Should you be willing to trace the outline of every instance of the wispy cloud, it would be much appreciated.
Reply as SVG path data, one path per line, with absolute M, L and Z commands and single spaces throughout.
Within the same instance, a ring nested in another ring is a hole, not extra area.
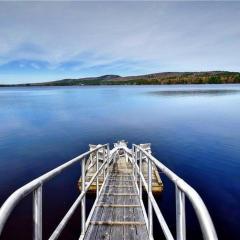
M 129 2 L 0 2 L 0 82 L 40 81 L 35 72 L 41 73 L 41 81 L 45 76 L 46 80 L 62 77 L 99 75 L 111 73 L 123 75 L 165 71 L 195 71 L 219 69 L 240 71 L 240 59 L 238 55 L 240 51 L 240 2 Z M 29 78 L 23 81 L 23 74 Z

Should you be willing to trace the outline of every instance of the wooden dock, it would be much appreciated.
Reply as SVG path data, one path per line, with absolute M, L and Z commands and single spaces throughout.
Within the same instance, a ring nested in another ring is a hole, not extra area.
M 87 230 L 84 239 L 87 240 L 112 239 L 116 240 L 131 239 L 137 239 L 141 240 L 149 239 L 146 224 L 144 220 L 144 214 L 141 205 L 139 196 L 137 192 L 136 182 L 134 181 L 132 171 L 132 164 L 126 161 L 125 157 L 121 157 L 111 166 L 110 171 L 99 197 Z
M 97 193 L 97 184 L 101 190 L 95 204 L 89 224 L 83 239 L 89 240 L 108 239 L 120 240 L 129 239 L 149 239 L 149 234 L 147 229 L 146 220 L 147 217 L 138 191 L 139 179 L 135 180 L 132 160 L 124 149 L 128 144 L 124 141 L 120 141 L 113 146 L 119 148 L 109 165 L 108 176 L 104 182 L 104 172 L 100 173 L 98 177 L 98 185 L 97 183 L 97 179 L 93 182 L 88 190 L 89 193 Z M 107 154 L 106 150 L 102 150 L 90 155 L 86 162 L 85 181 L 87 185 L 91 180 L 104 161 Z M 152 190 L 153 194 L 160 194 L 163 190 L 163 185 L 156 167 L 153 163 L 152 165 Z M 148 180 L 148 164 L 147 159 L 143 157 L 142 160 L 142 173 L 147 183 Z M 150 144 L 142 144 L 141 147 L 151 153 Z M 82 184 L 82 180 L 80 177 L 78 184 L 80 191 Z M 89 145 L 91 150 L 100 146 L 98 145 Z M 142 188 L 143 192 L 146 188 Z
M 55 240 L 59 238 L 63 230 L 78 207 L 81 206 L 81 217 L 78 219 L 81 224 L 81 231 L 79 240 L 126 240 L 131 239 L 150 240 L 154 240 L 153 222 L 157 218 L 165 238 L 171 240 L 175 239 L 172 234 L 164 217 L 152 192 L 159 193 L 164 189 L 158 172 L 156 167 L 172 181 L 175 187 L 175 203 L 173 206 L 176 212 L 176 239 L 186 239 L 186 227 L 185 196 L 188 197 L 188 202 L 193 206 L 202 232 L 203 238 L 207 240 L 218 240 L 216 232 L 210 216 L 206 207 L 203 201 L 196 191 L 182 179 L 164 165 L 151 154 L 150 144 L 135 144 L 129 149 L 125 141 L 118 141 L 111 150 L 109 144 L 97 145 L 98 146 L 91 145 L 90 150 L 72 159 L 26 184 L 12 193 L 0 208 L 0 237 L 9 216 L 17 204 L 31 192 L 33 195 L 33 239 L 38 240 L 42 239 L 42 189 L 45 183 L 74 164 L 81 162 L 81 173 L 82 179 L 79 180 L 82 190 L 81 192 L 50 236 L 48 240 Z M 91 192 L 95 192 L 96 197 L 93 205 L 88 215 L 86 205 L 87 196 L 91 186 Z M 147 189 L 147 208 L 143 202 L 143 188 Z M 154 184 L 156 188 L 152 187 Z
M 159 173 L 155 165 L 156 164 L 152 164 L 152 193 L 155 195 L 159 195 L 163 190 L 163 184 L 160 177 Z M 96 163 L 95 165 L 96 159 L 96 154 L 92 154 L 86 163 L 86 182 L 90 182 L 91 179 L 96 172 Z M 142 172 L 146 181 L 148 180 L 147 177 L 147 168 L 148 170 L 147 162 L 143 160 L 142 163 Z M 96 193 L 96 180 L 90 187 L 88 192 L 91 193 Z M 121 155 L 117 154 L 119 155 L 116 156 L 117 160 L 117 166 L 119 170 L 121 167 L 121 161 L 118 161 L 119 158 L 120 160 Z M 151 150 L 149 144 L 141 144 L 142 147 L 151 152 Z M 101 187 L 103 183 L 103 178 L 104 180 L 103 174 L 99 176 L 99 186 Z M 80 191 L 81 191 L 81 181 L 82 183 L 81 177 L 78 182 L 78 186 Z M 99 145 L 88 145 L 90 146 L 90 150 L 95 148 Z M 100 161 L 102 161 L 103 152 L 99 152 L 100 156 L 99 154 Z M 124 168 L 122 169 L 124 169 L 122 174 L 125 174 L 126 169 Z M 123 155 L 121 156 L 123 157 L 127 157 Z M 112 168 L 111 164 L 109 168 Z M 145 191 L 145 189 L 142 190 Z

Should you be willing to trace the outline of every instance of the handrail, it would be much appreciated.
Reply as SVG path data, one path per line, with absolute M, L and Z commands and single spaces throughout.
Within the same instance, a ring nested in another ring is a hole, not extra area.
M 84 191 L 82 188 L 82 191 L 78 198 L 75 201 L 68 211 L 59 224 L 50 237 L 49 240 L 53 240 L 57 239 L 67 223 L 74 212 L 86 194 L 88 190 L 94 181 L 101 172 L 102 170 L 105 171 L 106 169 L 106 165 L 109 164 L 110 160 L 110 156 L 103 162 L 100 168 L 97 168 L 97 170 L 95 174 L 93 175 L 91 179 L 85 187 Z M 89 222 L 89 217 L 88 219 L 86 222 L 82 219 L 82 224 L 84 224 L 84 231 L 83 229 L 81 235 L 82 237 L 85 233 L 87 226 L 88 228 Z M 97 189 L 99 188 L 99 184 L 97 180 Z M 84 176 L 83 172 L 84 172 L 85 169 L 84 169 L 82 173 L 82 177 Z M 112 154 L 116 151 L 118 150 L 116 149 L 115 151 L 110 154 Z M 106 180 L 107 176 L 107 174 L 105 177 Z M 103 186 L 105 184 L 102 184 L 102 188 Z M 96 199 L 97 201 L 98 197 L 98 195 Z M 83 185 L 85 185 L 84 182 Z M 98 158 L 97 161 L 98 163 Z M 100 193 L 101 189 L 99 192 Z
M 38 240 L 42 239 L 42 227 L 40 223 L 42 219 L 42 185 L 46 182 L 77 162 L 84 159 L 90 154 L 99 150 L 99 149 L 107 147 L 109 150 L 109 144 L 104 144 L 92 150 L 86 152 L 76 157 L 54 169 L 33 180 L 17 190 L 9 196 L 0 209 L 0 236 L 8 218 L 11 213 L 20 200 L 21 200 L 25 197 L 32 192 L 34 192 L 33 220 L 35 225 L 34 234 L 34 239 Z M 99 171 L 92 178 L 90 183 L 92 183 L 96 177 L 100 172 L 105 164 L 103 164 L 99 169 Z M 84 193 L 82 192 L 78 198 L 78 199 L 82 199 Z M 89 188 L 91 184 L 88 184 L 87 189 Z M 108 155 L 107 160 L 108 162 L 109 157 Z
M 207 209 L 201 198 L 194 189 L 144 149 L 138 145 L 133 144 L 131 151 L 127 146 L 123 145 L 116 146 L 110 152 L 109 144 L 105 144 L 99 146 L 92 150 L 86 152 L 52 170 L 30 182 L 17 190 L 7 199 L 0 209 L 0 236 L 9 216 L 19 201 L 32 192 L 33 192 L 33 219 L 34 223 L 33 240 L 42 240 L 42 187 L 44 183 L 60 173 L 77 162 L 82 161 L 82 191 L 58 225 L 48 240 L 56 240 L 64 228 L 77 207 L 81 202 L 81 231 L 80 240 L 84 238 L 85 234 L 98 199 L 108 176 L 110 162 L 116 160 L 116 154 L 120 148 L 125 151 L 133 165 L 133 174 L 142 207 L 147 228 L 149 235 L 149 239 L 153 239 L 153 223 L 152 210 L 154 210 L 167 240 L 172 240 L 174 239 L 154 197 L 152 193 L 152 166 L 153 162 L 176 186 L 176 220 L 177 240 L 186 240 L 185 202 L 185 195 L 187 196 L 195 211 L 200 225 L 203 236 L 205 240 L 217 240 L 215 229 Z M 86 194 L 92 184 L 96 178 L 97 191 L 95 203 L 86 221 Z M 96 152 L 96 171 L 89 182 L 85 183 L 86 165 L 86 157 Z M 142 199 L 142 186 L 145 188 L 148 196 L 148 217 L 146 214 Z M 148 167 L 148 180 L 146 181 L 142 172 L 142 160 L 147 161 Z M 103 149 L 108 152 L 103 157 L 102 165 L 99 167 L 99 149 Z M 104 181 L 99 191 L 99 175 L 103 174 Z
M 141 173 L 140 168 L 135 162 L 137 170 L 137 171 L 140 176 L 141 180 L 143 183 L 143 185 L 146 190 L 146 191 L 150 198 L 150 200 L 152 204 L 154 210 L 162 228 L 164 234 L 167 240 L 174 240 L 174 239 L 171 232 L 170 231 L 168 226 L 156 201 L 151 191 L 148 191 L 148 185 L 144 177 L 142 171 Z M 142 196 L 141 187 L 139 187 L 139 194 L 141 198 Z
M 84 191 L 82 191 L 78 198 L 75 201 L 71 207 L 61 221 L 50 237 L 49 240 L 52 240 L 57 239 L 64 227 L 65 226 L 72 215 L 83 198 L 86 194 L 88 190 L 96 178 L 100 173 L 104 167 L 107 163 L 105 160 L 101 166 L 92 177 L 91 179 L 85 187 Z
M 139 146 L 133 143 L 133 148 L 137 149 L 148 158 L 148 162 L 153 162 L 161 171 L 163 173 L 176 185 L 176 203 L 177 233 L 177 239 L 186 240 L 185 225 L 185 205 L 184 196 L 186 195 L 190 201 L 194 209 L 198 219 L 204 239 L 207 240 L 218 240 L 217 235 L 212 221 L 208 211 L 203 201 L 197 192 L 189 185 L 182 179 L 160 162 L 154 157 Z M 151 202 L 152 197 L 151 188 L 147 187 L 146 184 L 147 184 L 142 174 L 141 177 L 145 181 L 145 186 L 146 188 Z M 138 161 L 133 161 L 136 166 Z M 134 157 L 134 150 L 131 155 Z

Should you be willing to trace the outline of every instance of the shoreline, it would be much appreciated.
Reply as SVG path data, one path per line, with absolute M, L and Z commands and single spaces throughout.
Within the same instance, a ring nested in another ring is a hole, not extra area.
M 217 86 L 224 85 L 236 85 L 240 84 L 240 82 L 236 83 L 185 83 L 187 84 L 183 83 L 174 84 L 176 83 L 168 84 L 93 84 L 75 85 L 51 85 L 45 84 L 47 85 L 29 84 L 25 84 L 7 85 L 1 85 L 0 83 L 0 88 L 5 88 L 22 87 L 27 87 L 25 88 L 32 87 L 86 87 L 93 86 L 91 87 L 102 86 L 204 86 L 208 85 L 210 86 L 219 85 Z
M 180 85 L 185 85 L 208 84 L 235 84 L 240 83 L 240 72 L 218 71 L 206 71 L 204 72 L 168 72 L 154 73 L 142 75 L 131 76 L 109 75 L 104 75 L 95 77 L 75 78 L 67 78 L 59 80 L 55 80 L 44 82 L 17 83 L 0 84 L 0 87 L 15 87 L 50 86 L 92 86 L 105 85 L 103 86 L 111 85 L 109 86 L 118 85 Z

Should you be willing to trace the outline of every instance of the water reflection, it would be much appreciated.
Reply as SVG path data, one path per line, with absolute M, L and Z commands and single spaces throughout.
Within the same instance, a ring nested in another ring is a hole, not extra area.
M 99 143 L 114 142 L 120 139 L 125 139 L 130 143 L 151 142 L 154 155 L 188 182 L 200 193 L 206 203 L 215 224 L 220 239 L 236 239 L 239 233 L 240 171 L 240 150 L 239 146 L 240 138 L 240 113 L 239 109 L 240 101 L 240 85 L 222 85 L 174 86 L 120 86 L 64 87 L 0 88 L 0 166 L 0 206 L 10 193 L 27 182 L 85 151 L 89 143 Z M 68 209 L 79 194 L 76 184 L 80 174 L 80 167 L 76 166 L 72 172 L 65 173 L 50 185 L 44 186 L 44 236 L 49 237 Z M 31 213 L 27 214 L 26 207 L 22 207 L 20 211 L 15 213 L 2 239 L 8 240 L 17 239 L 31 239 L 32 220 Z M 175 228 L 175 209 L 169 204 L 174 204 L 174 188 L 162 175 L 165 188 L 162 198 L 157 199 L 163 213 L 174 234 Z M 77 239 L 79 235 L 79 220 L 81 216 L 78 212 L 61 239 Z M 196 240 L 203 239 L 199 233 L 199 226 L 192 221 L 196 217 L 192 217 L 191 212 L 187 211 L 188 221 L 188 238 Z M 159 239 L 159 224 L 155 224 L 156 239 Z M 30 228 L 22 228 L 21 222 L 26 222 Z M 29 212 L 32 204 L 29 204 Z
M 147 93 L 151 95 L 168 96 L 181 96 L 185 97 L 190 96 L 198 96 L 196 97 L 203 96 L 221 96 L 226 95 L 239 94 L 240 92 L 240 90 L 234 89 L 197 89 L 191 90 L 193 89 L 190 89 L 186 90 L 165 90 L 151 91 Z

